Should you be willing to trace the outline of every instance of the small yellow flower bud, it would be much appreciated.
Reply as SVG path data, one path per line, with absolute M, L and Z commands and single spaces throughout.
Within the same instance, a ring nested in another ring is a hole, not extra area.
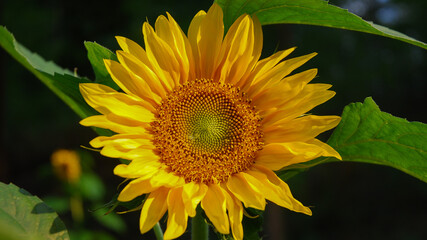
M 51 157 L 51 162 L 54 171 L 57 176 L 61 179 L 68 182 L 77 182 L 80 176 L 81 172 L 80 162 L 80 158 L 76 151 L 63 149 L 59 149 L 54 152 Z

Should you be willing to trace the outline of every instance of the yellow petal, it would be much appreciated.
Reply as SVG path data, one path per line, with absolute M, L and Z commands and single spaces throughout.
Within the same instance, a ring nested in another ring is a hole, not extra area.
M 216 184 L 210 184 L 207 191 L 205 196 L 201 202 L 201 206 L 204 210 L 206 214 L 209 219 L 213 224 L 218 231 L 223 234 L 229 234 L 229 220 L 227 216 L 226 209 L 226 201 L 224 193 L 220 186 Z
M 144 194 L 152 192 L 158 188 L 157 186 L 155 187 L 151 185 L 149 179 L 145 179 L 148 178 L 148 177 L 144 178 L 140 178 L 132 181 L 127 184 L 125 188 L 121 191 L 118 197 L 118 201 L 125 202 L 133 200 L 135 198 Z
M 318 53 L 312 53 L 306 55 L 294 58 L 281 62 L 266 72 L 261 76 L 254 80 L 254 84 L 248 89 L 248 95 L 253 99 L 257 94 L 259 92 L 273 84 L 273 85 L 281 80 L 286 76 L 296 69 L 301 66 L 315 56 Z
M 274 125 L 279 126 L 286 123 L 295 118 L 300 116 L 309 111 L 316 106 L 328 100 L 334 96 L 336 92 L 327 90 L 332 85 L 326 84 L 308 84 L 299 94 L 285 103 L 280 106 L 277 106 L 276 110 L 268 114 L 261 113 L 263 118 L 262 122 L 264 129 Z
M 116 36 L 116 39 L 118 43 L 124 52 L 128 53 L 134 56 L 142 62 L 144 63 L 148 63 L 149 62 L 145 50 L 138 44 L 131 40 L 124 37 Z
M 140 220 L 140 229 L 141 233 L 145 233 L 152 229 L 157 222 L 162 218 L 167 209 L 167 198 L 169 189 L 165 188 L 159 188 L 158 190 L 151 192 L 145 201 L 141 211 Z
M 246 72 L 241 78 L 241 79 L 237 84 L 236 82 L 236 87 L 240 87 L 242 89 L 246 89 L 246 86 L 250 86 L 252 80 L 248 77 L 252 74 L 252 71 L 255 67 L 260 57 L 262 52 L 263 42 L 263 36 L 261 24 L 257 16 L 256 15 L 252 15 L 254 42 L 254 44 L 252 52 L 249 57 L 250 59 Z
M 200 69 L 200 60 L 198 46 L 199 32 L 200 26 L 202 22 L 206 15 L 206 12 L 202 10 L 198 12 L 192 20 L 189 26 L 188 33 L 188 37 L 192 51 L 194 60 L 194 64 L 195 78 L 200 78 L 201 74 Z
M 271 127 L 264 130 L 264 138 L 265 144 L 280 142 L 305 141 L 311 139 L 315 137 L 321 133 L 331 129 L 337 126 L 341 119 L 339 116 L 324 116 L 308 115 L 298 118 L 294 119 L 281 126 Z
M 165 170 L 160 170 L 162 171 L 157 172 L 155 176 L 154 176 L 150 179 L 150 183 L 154 186 L 163 186 L 173 188 L 171 187 L 176 187 L 181 186 L 185 184 L 185 180 L 181 177 L 176 176 L 174 173 L 170 172 L 166 172 Z
M 311 215 L 311 210 L 303 205 L 297 200 L 293 197 L 287 184 L 275 175 L 275 173 L 268 169 L 264 168 L 260 166 L 255 166 L 253 169 L 256 171 L 247 171 L 247 173 L 241 173 L 244 177 L 253 187 L 258 189 L 263 190 L 266 198 L 280 206 L 287 208 L 293 211 L 300 212 Z
M 105 156 L 113 158 L 121 158 L 125 159 L 132 160 L 136 158 L 144 156 L 146 150 L 147 150 L 151 151 L 154 147 L 153 146 L 148 144 L 140 147 L 140 148 L 131 149 L 127 149 L 120 146 L 120 144 L 110 144 L 103 147 L 100 153 Z
M 175 57 L 173 51 L 167 43 L 159 37 L 157 35 L 152 27 L 146 22 L 143 25 L 143 32 L 146 51 L 148 59 L 152 65 L 152 69 L 157 75 L 162 82 L 168 90 L 172 90 L 179 81 L 180 77 L 180 71 L 178 62 Z
M 296 49 L 294 48 L 290 48 L 290 49 L 279 51 L 268 57 L 257 62 L 254 68 L 254 69 L 249 76 L 247 82 L 249 83 L 242 89 L 246 92 L 251 85 L 255 85 L 256 84 L 261 80 L 262 80 L 262 76 L 263 76 L 275 66 L 284 58 L 294 51 Z
M 242 224 L 243 214 L 243 207 L 240 201 L 233 196 L 229 195 L 231 194 L 225 193 L 226 198 L 227 208 L 228 214 L 233 236 L 235 240 L 242 240 L 243 238 L 243 228 Z
M 266 202 L 262 192 L 255 191 L 242 176 L 238 173 L 233 175 L 228 179 L 228 180 L 227 184 L 226 184 L 231 193 L 237 197 L 240 201 L 244 203 L 245 207 L 251 207 L 257 209 L 264 210 Z
M 192 70 L 194 74 L 194 61 L 192 55 L 191 47 L 189 42 L 187 38 L 173 18 L 169 13 L 167 13 L 168 19 L 163 16 L 159 16 L 155 24 L 155 29 L 158 36 L 162 39 L 171 47 L 178 62 L 180 67 L 180 84 L 187 82 L 189 75 L 192 75 L 190 79 L 194 79 L 195 75 L 190 73 Z
M 156 82 L 157 85 L 151 86 L 139 75 L 135 74 L 139 70 L 141 72 L 144 66 L 147 70 L 145 71 L 152 71 L 142 63 L 135 57 L 129 53 L 121 51 L 117 51 L 116 53 L 120 63 L 114 61 L 108 60 L 103 60 L 114 81 L 121 81 L 123 86 L 118 85 L 126 92 L 130 92 L 135 95 L 147 102 L 151 104 L 153 108 L 156 108 L 159 104 L 161 100 L 159 95 L 155 94 L 151 89 L 162 85 Z M 121 79 L 130 79 L 126 82 Z
M 118 145 L 125 149 L 134 149 L 142 147 L 150 147 L 152 146 L 152 142 L 150 141 L 151 137 L 151 135 L 145 134 L 117 134 L 109 137 L 105 136 L 101 136 L 97 137 L 90 142 L 91 146 L 98 148 L 108 145 Z
M 183 191 L 182 198 L 187 212 L 190 217 L 194 217 L 196 214 L 196 208 L 197 206 L 204 197 L 208 189 L 208 188 L 205 184 L 201 183 L 189 182 L 183 186 Z
M 224 33 L 223 18 L 223 14 L 222 10 L 219 5 L 213 4 L 210 8 L 207 13 L 200 22 L 199 27 L 196 33 L 188 36 L 191 38 L 196 38 L 194 39 L 190 39 L 190 43 L 195 44 L 198 51 L 194 53 L 198 53 L 198 65 L 200 68 L 200 76 L 195 76 L 199 79 L 212 79 L 214 73 L 218 64 L 218 56 L 220 51 Z
M 101 113 L 105 115 L 112 113 L 119 116 L 128 118 L 136 121 L 145 122 L 151 122 L 154 118 L 153 113 L 148 110 L 143 106 L 141 101 L 131 96 L 124 93 L 120 93 L 104 85 L 92 83 L 87 83 L 85 84 L 80 84 L 80 91 L 86 102 L 96 110 Z
M 145 82 L 135 77 L 128 72 L 124 66 L 117 62 L 110 60 L 104 59 L 104 63 L 113 80 L 117 83 L 120 88 L 128 94 L 132 96 L 137 97 L 141 100 L 141 105 L 148 109 L 152 112 L 155 112 L 155 109 L 159 102 L 160 102 L 157 96 L 153 95 L 153 94 L 150 90 Z
M 166 91 L 160 80 L 154 71 L 139 59 L 132 54 L 121 51 L 117 51 L 117 57 L 120 62 L 136 83 L 138 83 L 138 88 L 141 94 L 147 94 L 144 96 L 151 98 L 151 100 L 158 104 L 161 101 L 158 96 L 162 97 L 162 98 L 166 96 Z
M 230 28 L 221 47 L 221 51 L 219 59 L 220 63 L 220 81 L 229 83 L 236 85 L 241 79 L 253 66 L 249 65 L 252 61 L 252 55 L 254 47 L 254 28 L 252 20 L 248 15 L 243 15 L 237 19 Z
M 121 164 L 117 165 L 114 169 L 114 174 L 124 178 L 140 178 L 148 175 L 152 176 L 152 172 L 158 172 L 162 164 L 158 161 L 159 157 L 157 155 L 150 153 L 150 150 L 146 150 L 145 156 L 141 156 L 133 160 L 128 164 Z
M 141 126 L 133 127 L 134 126 L 129 126 L 112 121 L 108 117 L 108 115 L 95 115 L 86 118 L 80 121 L 80 124 L 84 126 L 90 126 L 108 129 L 114 131 L 112 132 L 121 133 L 128 133 L 145 134 L 146 130 Z
M 308 161 L 316 158 L 322 156 L 330 156 L 340 158 L 339 154 L 328 145 L 316 139 L 313 139 L 306 142 L 291 142 L 273 143 L 265 145 L 263 149 L 259 151 L 256 159 L 256 163 L 267 167 L 273 170 L 279 170 L 290 165 Z
M 167 199 L 168 211 L 168 215 L 167 228 L 164 234 L 164 239 L 174 239 L 182 235 L 185 231 L 187 227 L 188 215 L 185 209 L 184 204 L 182 200 L 182 187 L 178 188 L 170 189 Z
M 309 82 L 315 77 L 317 73 L 317 69 L 311 69 L 285 78 L 280 81 L 277 81 L 270 83 L 261 91 L 252 98 L 254 105 L 263 110 L 271 108 L 275 108 L 291 100 L 302 91 L 307 84 Z
M 313 139 L 307 142 L 309 143 L 319 147 L 323 149 L 322 156 L 329 157 L 334 157 L 340 160 L 342 160 L 342 158 L 338 152 L 330 146 L 327 144 L 317 139 Z

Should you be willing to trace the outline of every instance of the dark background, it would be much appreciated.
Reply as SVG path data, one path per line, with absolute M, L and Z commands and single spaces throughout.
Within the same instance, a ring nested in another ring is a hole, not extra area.
M 427 239 L 427 186 L 419 180 L 389 167 L 352 163 L 330 163 L 313 168 L 288 181 L 295 197 L 308 206 L 312 206 L 313 216 L 309 217 L 268 204 L 267 220 L 262 236 L 267 239 Z M 414 121 L 427 122 L 426 101 L 427 51 L 399 41 L 362 33 L 313 26 L 291 25 L 274 25 L 263 27 L 265 37 L 264 58 L 276 50 L 299 46 L 292 56 L 298 56 L 314 52 L 320 53 L 303 68 L 319 67 L 319 76 L 316 81 L 332 84 L 337 94 L 333 99 L 314 110 L 315 114 L 341 115 L 343 107 L 351 102 L 361 101 L 371 95 L 383 111 Z M 0 4 L 0 25 L 5 25 L 24 46 L 61 66 L 72 70 L 76 67 L 79 75 L 94 78 L 82 41 L 94 41 L 114 51 L 119 48 L 113 36 L 121 35 L 142 43 L 141 27 L 145 19 L 153 24 L 157 16 L 168 11 L 185 31 L 194 15 L 201 9 L 207 10 L 212 2 L 152 0 L 105 1 L 3 0 Z M 54 177 L 48 174 L 51 153 L 58 148 L 78 149 L 80 145 L 86 145 L 96 135 L 91 129 L 80 126 L 76 114 L 37 79 L 14 60 L 4 51 L 0 49 L 0 181 L 11 182 L 42 198 L 61 193 Z M 332 0 L 332 4 L 347 8 L 365 19 L 397 30 L 422 41 L 427 41 L 426 14 L 427 0 Z M 90 152 L 94 159 L 92 171 L 99 175 L 106 187 L 105 202 L 112 198 L 121 179 L 112 174 L 113 167 L 117 164 L 117 160 L 100 157 L 98 153 Z M 130 213 L 124 216 L 127 226 L 127 233 L 117 234 L 90 220 L 84 226 L 92 231 L 104 231 L 118 239 L 140 239 L 138 228 L 139 213 Z M 68 227 L 72 228 L 69 214 L 60 215 Z

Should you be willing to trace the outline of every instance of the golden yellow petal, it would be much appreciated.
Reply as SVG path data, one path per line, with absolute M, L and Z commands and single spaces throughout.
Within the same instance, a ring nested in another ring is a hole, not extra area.
M 127 149 L 120 146 L 120 144 L 109 144 L 103 147 L 103 148 L 100 153 L 105 156 L 113 158 L 121 158 L 125 159 L 132 160 L 136 158 L 144 156 L 144 151 L 149 150 L 150 152 L 153 148 L 153 146 L 147 143 L 147 145 L 139 148 L 131 149 Z
M 143 178 L 139 178 L 128 183 L 125 188 L 121 191 L 118 197 L 118 201 L 125 202 L 133 200 L 135 198 L 144 194 L 152 192 L 158 188 L 158 186 L 155 186 L 155 187 L 151 185 L 149 179 Z
M 89 126 L 103 128 L 111 130 L 114 132 L 119 133 L 129 133 L 140 134 L 144 134 L 147 132 L 146 131 L 143 127 L 139 126 L 135 127 L 131 126 L 129 126 L 116 122 L 113 121 L 107 117 L 109 115 L 95 115 L 86 118 L 80 121 L 80 124 L 84 126 Z
M 227 209 L 232 232 L 232 234 L 235 240 L 242 240 L 243 238 L 243 228 L 242 224 L 243 214 L 243 207 L 240 201 L 233 196 L 229 195 L 231 194 L 226 193 L 225 195 L 226 197 Z
M 339 116 L 324 116 L 309 115 L 301 117 L 292 120 L 281 126 L 271 127 L 264 129 L 264 138 L 265 144 L 280 142 L 305 141 L 311 139 L 315 137 L 321 133 L 331 129 L 337 126 L 341 119 Z
M 200 69 L 200 60 L 198 46 L 199 33 L 200 25 L 202 21 L 205 17 L 206 16 L 206 12 L 202 10 L 198 12 L 192 20 L 189 26 L 188 33 L 188 37 L 192 51 L 194 60 L 194 64 L 195 78 L 200 78 L 201 74 Z
M 295 50 L 295 48 L 290 48 L 290 49 L 279 51 L 275 53 L 269 57 L 263 59 L 257 62 L 254 68 L 251 72 L 247 79 L 245 84 L 242 89 L 246 92 L 248 91 L 249 87 L 258 83 L 258 81 L 262 80 L 262 76 L 263 76 L 281 61 L 281 60 L 287 56 Z
M 134 149 L 142 147 L 148 147 L 152 146 L 152 144 L 150 140 L 151 139 L 151 135 L 145 134 L 115 134 L 117 135 L 109 136 L 110 137 L 104 136 L 100 136 L 93 139 L 90 143 L 92 147 L 99 148 L 108 145 L 119 145 L 123 148 L 128 149 Z
M 157 35 L 152 27 L 146 21 L 143 25 L 143 33 L 147 56 L 152 66 L 152 69 L 156 74 L 165 86 L 169 91 L 173 89 L 179 81 L 180 77 L 180 71 L 178 62 L 174 55 L 173 51 L 169 45 Z
M 289 209 L 293 211 L 304 213 L 311 216 L 311 210 L 307 207 L 306 207 L 293 197 L 289 188 L 288 185 L 279 178 L 278 178 L 274 172 L 264 167 L 260 166 L 254 165 L 253 170 L 242 174 L 247 181 L 248 181 L 250 185 L 262 191 L 267 199 L 281 206 Z
M 314 159 L 321 156 L 330 156 L 340 158 L 339 154 L 328 145 L 316 139 L 313 139 L 306 142 L 291 142 L 273 143 L 265 145 L 263 149 L 257 154 L 256 163 L 267 167 L 273 170 L 279 170 L 285 167 L 289 166 L 293 164 L 304 162 Z
M 256 191 L 251 187 L 248 183 L 239 173 L 232 175 L 228 180 L 227 184 L 226 184 L 229 191 L 234 195 L 242 202 L 244 203 L 245 207 L 249 207 L 257 209 L 264 210 L 266 202 L 262 192 Z
M 135 82 L 139 83 L 139 88 L 144 89 L 147 95 L 157 103 L 161 102 L 160 101 L 159 96 L 163 98 L 166 96 L 166 90 L 162 84 L 160 80 L 154 71 L 143 62 L 132 54 L 121 51 L 117 51 L 117 55 L 118 59 L 125 69 L 129 72 L 130 76 L 134 79 Z
M 281 105 L 288 102 L 301 92 L 307 84 L 309 82 L 315 77 L 317 73 L 317 69 L 311 69 L 285 78 L 280 81 L 275 81 L 277 82 L 267 84 L 264 90 L 260 91 L 252 98 L 253 104 L 259 108 L 264 110 L 272 108 L 276 108 Z
M 236 87 L 240 87 L 242 89 L 246 89 L 246 86 L 250 87 L 251 81 L 252 80 L 248 79 L 256 65 L 260 57 L 262 52 L 263 42 L 263 36 L 261 24 L 257 16 L 256 15 L 252 15 L 253 28 L 254 44 L 253 49 L 249 49 L 253 52 L 252 53 L 249 57 L 250 59 L 247 70 L 238 83 L 236 83 Z
M 124 52 L 128 53 L 134 56 L 144 63 L 148 63 L 148 66 L 152 66 L 149 63 L 149 61 L 147 55 L 145 51 L 140 45 L 133 41 L 124 37 L 116 36 L 116 39 L 118 43 Z
M 167 209 L 167 198 L 169 189 L 165 188 L 160 188 L 150 193 L 150 194 L 145 201 L 141 211 L 140 220 L 140 229 L 141 233 L 145 233 L 152 229 L 157 222 L 162 218 Z
M 197 206 L 201 201 L 204 197 L 208 189 L 208 188 L 205 184 L 201 183 L 189 182 L 183 186 L 183 191 L 182 198 L 187 212 L 190 217 L 194 217 L 196 214 L 196 208 Z
M 185 231 L 187 227 L 188 215 L 185 209 L 184 204 L 182 200 L 182 187 L 178 188 L 174 188 L 170 190 L 167 199 L 168 211 L 168 215 L 167 228 L 164 234 L 164 239 L 174 239 L 182 235 Z
M 124 93 L 120 93 L 104 85 L 92 83 L 88 83 L 84 84 L 79 84 L 80 91 L 86 102 L 92 107 L 99 112 L 105 115 L 112 113 L 119 116 L 128 118 L 136 121 L 145 122 L 151 122 L 154 118 L 154 114 L 142 105 L 141 106 L 142 101 Z
M 157 34 L 161 38 L 171 47 L 180 66 L 180 84 L 187 82 L 189 78 L 194 80 L 194 62 L 191 49 L 191 46 L 187 38 L 173 18 L 169 13 L 167 13 L 168 19 L 163 16 L 159 16 L 155 24 L 155 29 Z
M 328 100 L 334 96 L 336 92 L 327 90 L 332 85 L 324 84 L 307 84 L 304 88 L 297 96 L 279 106 L 273 111 L 268 114 L 261 113 L 263 119 L 262 123 L 264 128 L 267 128 L 271 126 L 279 126 L 286 123 L 295 118 L 300 116 L 309 111 L 316 106 Z
M 220 71 L 219 81 L 223 83 L 230 83 L 234 85 L 239 82 L 243 76 L 252 69 L 253 65 L 249 65 L 252 61 L 254 45 L 253 24 L 252 19 L 247 15 L 243 15 L 237 19 L 230 28 L 221 47 L 221 52 L 219 57 L 220 65 L 218 71 Z M 218 77 L 214 77 L 215 80 Z
M 207 191 L 205 196 L 201 202 L 201 206 L 204 210 L 206 214 L 209 219 L 213 224 L 218 231 L 223 234 L 229 234 L 229 221 L 226 210 L 226 199 L 224 193 L 222 189 L 219 185 L 215 184 L 210 184 Z
M 161 167 L 161 163 L 158 160 L 158 155 L 150 154 L 151 150 L 146 150 L 146 153 L 138 158 L 134 159 L 128 164 L 121 164 L 117 165 L 114 169 L 114 174 L 121 177 L 126 178 L 142 178 L 145 176 L 152 176 L 153 174 L 158 172 Z
M 185 180 L 183 178 L 176 175 L 172 172 L 167 172 L 164 170 L 159 170 L 161 171 L 157 172 L 155 176 L 154 176 L 150 179 L 150 183 L 154 186 L 162 186 L 171 188 L 181 186 L 185 184 Z
M 284 148 L 280 145 L 269 144 L 264 147 L 261 151 L 257 153 L 256 164 L 264 166 L 272 170 L 276 171 L 281 169 L 289 165 L 302 162 L 309 161 L 302 156 L 297 156 L 287 151 L 281 149 Z
M 188 36 L 191 38 L 195 38 L 194 40 L 190 39 L 190 43 L 196 45 L 197 52 L 194 52 L 194 54 L 198 54 L 198 65 L 200 69 L 200 76 L 196 76 L 196 78 L 201 79 L 212 79 L 218 65 L 218 57 L 223 39 L 224 32 L 223 17 L 223 13 L 221 7 L 217 4 L 214 3 L 210 8 L 205 16 L 201 20 L 199 27 L 196 34 Z M 194 48 L 196 46 L 191 46 Z
M 152 103 L 155 108 L 161 101 L 161 96 L 164 96 L 165 91 L 162 85 L 159 81 L 157 77 L 151 69 L 139 59 L 135 56 L 129 53 L 122 51 L 116 51 L 117 57 L 120 63 L 119 65 L 121 66 L 120 70 L 129 76 L 134 84 L 133 88 L 137 95 L 141 98 Z M 120 77 L 119 75 L 116 77 Z
M 251 98 L 255 98 L 259 92 L 267 88 L 267 89 L 275 86 L 276 83 L 280 81 L 289 74 L 296 69 L 301 66 L 315 56 L 318 53 L 312 53 L 306 55 L 294 58 L 281 62 L 262 75 L 255 79 L 253 85 L 249 88 L 247 93 Z
M 155 109 L 159 102 L 159 97 L 154 96 L 149 89 L 146 83 L 130 74 L 120 63 L 110 60 L 104 59 L 104 63 L 110 75 L 120 88 L 128 94 L 132 96 L 137 97 L 145 101 L 141 101 L 141 105 L 148 109 L 152 112 L 155 112 Z
M 313 139 L 307 142 L 309 143 L 319 147 L 323 149 L 322 156 L 329 157 L 334 157 L 340 160 L 342 160 L 342 158 L 338 152 L 330 146 L 327 144 L 317 139 Z

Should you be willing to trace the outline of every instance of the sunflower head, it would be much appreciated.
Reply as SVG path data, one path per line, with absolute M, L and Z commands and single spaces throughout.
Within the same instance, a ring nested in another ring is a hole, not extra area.
M 116 37 L 122 50 L 117 51 L 118 62 L 105 59 L 105 65 L 112 78 L 124 92 L 119 92 L 103 85 L 91 83 L 79 85 L 81 92 L 87 103 L 101 114 L 83 119 L 80 124 L 110 129 L 117 134 L 107 137 L 101 136 L 90 141 L 93 147 L 102 148 L 101 153 L 106 156 L 131 160 L 130 165 L 120 164 L 114 169 L 114 174 L 131 180 L 118 196 L 119 201 L 128 201 L 147 193 L 146 200 L 142 203 L 140 229 L 143 234 L 151 229 L 167 211 L 168 216 L 165 240 L 179 237 L 187 228 L 188 217 L 195 217 L 196 207 L 200 204 L 206 215 L 220 233 L 227 234 L 231 231 L 235 239 L 243 239 L 242 219 L 244 206 L 263 210 L 268 200 L 288 209 L 310 215 L 311 211 L 293 197 L 286 183 L 276 176 L 274 172 L 290 165 L 311 160 L 320 156 L 341 157 L 331 147 L 315 138 L 319 134 L 336 126 L 341 118 L 334 116 L 316 116 L 305 113 L 334 96 L 329 84 L 308 84 L 316 76 L 317 70 L 313 69 L 290 75 L 297 68 L 312 58 L 314 54 L 284 60 L 295 48 L 280 51 L 267 58 L 260 60 L 262 45 L 262 30 L 258 19 L 245 14 L 239 17 L 224 36 L 223 14 L 220 7 L 215 4 L 207 12 L 201 11 L 194 17 L 186 35 L 170 15 L 157 17 L 154 28 L 146 22 L 142 27 L 145 49 L 125 37 Z

